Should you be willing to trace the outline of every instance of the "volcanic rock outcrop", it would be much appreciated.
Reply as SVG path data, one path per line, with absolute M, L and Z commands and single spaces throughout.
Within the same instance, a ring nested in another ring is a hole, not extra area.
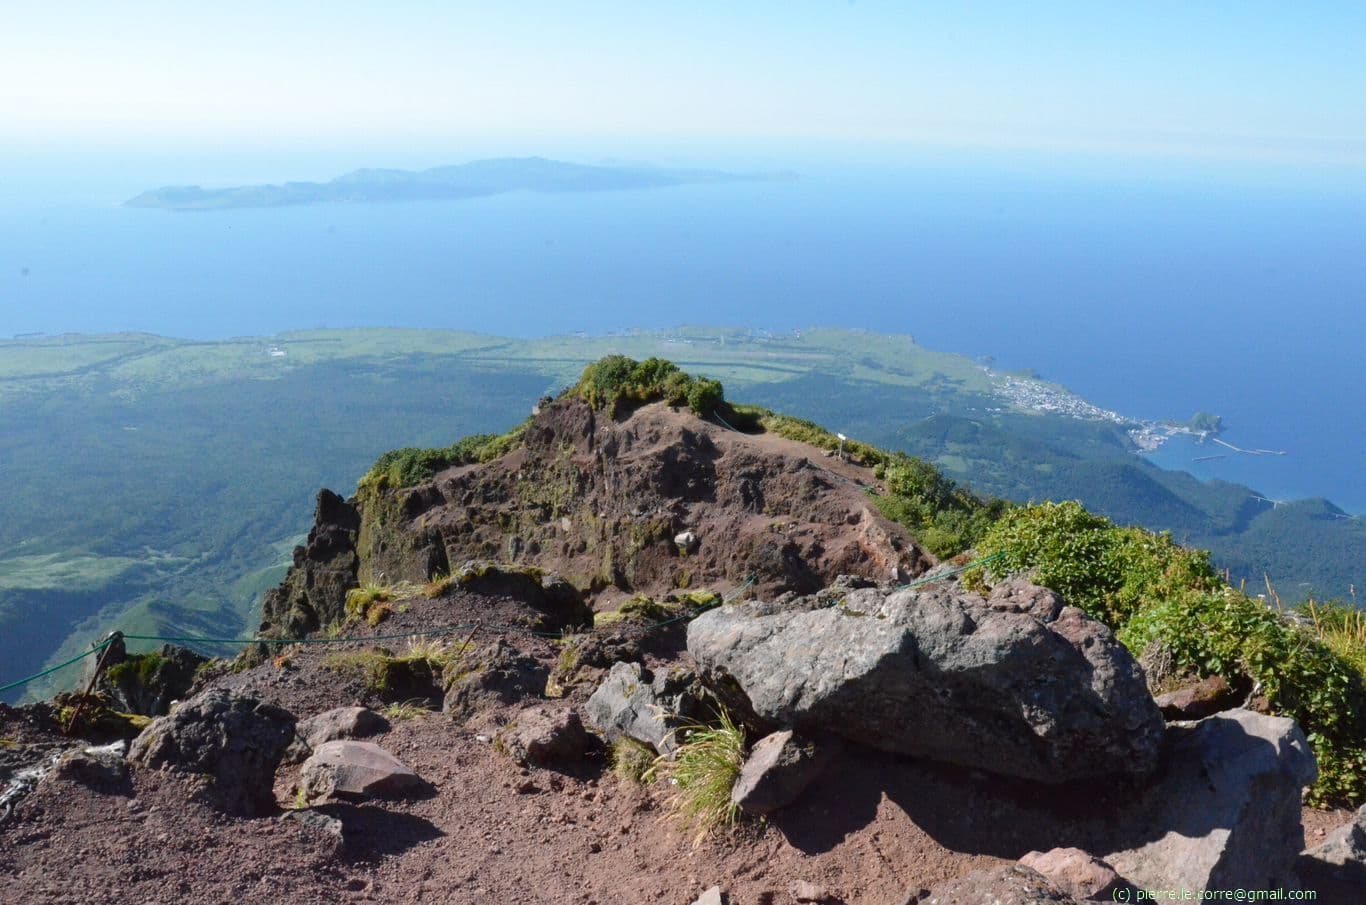
M 525 429 L 520 446 L 489 462 L 451 467 L 416 486 L 396 488 L 367 483 L 347 502 L 328 491 L 319 494 L 315 525 L 282 586 L 268 595 L 263 608 L 263 630 L 293 636 L 341 619 L 347 589 L 366 583 L 424 582 L 438 574 L 453 574 L 469 561 L 482 560 L 533 566 L 558 573 L 580 588 L 614 587 L 657 594 L 683 586 L 751 585 L 764 594 L 814 593 L 844 573 L 882 580 L 898 580 L 919 574 L 934 562 L 901 527 L 881 516 L 866 494 L 872 472 L 824 456 L 818 450 L 774 436 L 737 433 L 657 402 L 615 419 L 571 395 L 543 405 Z
M 1109 774 L 1149 772 L 1156 764 L 1164 724 L 1134 660 L 1105 627 L 1044 589 L 1016 581 L 999 587 L 989 597 L 937 587 L 918 590 L 855 589 L 833 607 L 812 596 L 787 605 L 739 604 L 704 613 L 688 627 L 688 648 L 708 684 L 724 696 L 729 688 L 742 699 L 737 702 L 764 723 L 809 732 L 832 732 L 866 746 L 1051 783 Z

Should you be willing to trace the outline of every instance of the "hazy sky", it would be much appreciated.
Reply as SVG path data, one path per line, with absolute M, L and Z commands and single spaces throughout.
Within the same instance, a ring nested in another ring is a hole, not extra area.
M 1177 2 L 938 2 L 633 2 L 390 0 L 383 2 L 56 0 L 0 0 L 0 142 L 13 148 L 189 145 L 297 147 L 376 143 L 393 147 L 477 137 L 534 143 L 559 136 L 611 140 L 898 143 L 1073 150 L 1118 150 L 1366 166 L 1366 3 L 1181 0 Z

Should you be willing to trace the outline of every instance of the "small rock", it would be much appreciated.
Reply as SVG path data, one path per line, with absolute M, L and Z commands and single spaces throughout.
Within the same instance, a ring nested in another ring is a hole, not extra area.
M 788 729 L 767 735 L 754 745 L 732 789 L 731 801 L 745 813 L 756 816 L 765 816 L 793 802 L 825 768 L 833 754 L 832 746 L 818 745 Z
M 298 722 L 296 733 L 312 748 L 316 748 L 329 741 L 361 738 L 387 731 L 390 727 L 388 720 L 378 713 L 366 707 L 351 706 L 335 708 Z
M 1222 676 L 1214 675 L 1199 682 L 1156 697 L 1156 702 L 1164 717 L 1169 721 L 1202 719 L 1238 705 L 1238 695 Z
M 808 881 L 797 881 L 791 888 L 792 897 L 795 903 L 826 903 L 832 901 L 833 897 L 825 887 Z
M 695 532 L 690 530 L 686 530 L 679 533 L 674 536 L 674 545 L 681 551 L 687 553 L 692 553 L 696 551 L 698 544 L 698 538 Z
M 1080 900 L 1091 899 L 1111 900 L 1111 893 L 1123 886 L 1123 882 L 1114 869 L 1104 862 L 1077 848 L 1055 848 L 1047 852 L 1031 851 L 1021 858 L 1019 863 L 1038 872 L 1060 889 Z
M 725 905 L 726 898 L 722 892 L 719 886 L 714 886 L 704 892 L 694 901 L 693 905 Z
M 341 819 L 310 808 L 288 811 L 280 819 L 297 823 L 335 852 L 345 844 L 345 826 Z
M 1104 855 L 1104 859 L 1129 882 L 1146 889 L 1181 888 L 1197 893 L 1214 889 L 1270 889 L 1293 886 L 1296 859 L 1304 847 L 1301 814 L 1301 791 L 1317 779 L 1315 758 L 1300 727 L 1291 719 L 1266 716 L 1242 709 L 1224 712 L 1194 723 L 1175 723 L 1169 726 L 1163 769 L 1150 780 L 1142 800 L 1126 818 L 1125 825 L 1139 845 Z
M 315 801 L 330 797 L 357 799 L 398 796 L 424 788 L 426 784 L 418 775 L 391 754 L 373 743 L 345 740 L 323 743 L 302 766 L 300 781 L 306 800 Z
M 577 712 L 566 707 L 535 706 L 522 711 L 514 721 L 498 738 L 505 751 L 520 763 L 544 766 L 576 762 L 581 759 L 592 743 Z

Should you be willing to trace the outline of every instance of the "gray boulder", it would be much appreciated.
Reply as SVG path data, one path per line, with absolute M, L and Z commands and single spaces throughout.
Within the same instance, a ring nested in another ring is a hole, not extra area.
M 766 816 L 794 802 L 825 768 L 835 751 L 830 744 L 819 745 L 789 730 L 781 730 L 765 737 L 755 744 L 745 762 L 731 792 L 731 801 L 745 813 L 756 816 Z
M 213 798 L 225 809 L 236 813 L 251 814 L 274 808 L 273 781 L 275 770 L 294 735 L 295 717 L 281 708 L 214 689 L 182 703 L 173 713 L 155 720 L 134 741 L 129 752 L 128 761 L 146 768 L 209 774 L 213 781 Z
M 831 732 L 871 747 L 1052 783 L 1119 773 L 1145 774 L 1155 767 L 1164 724 L 1135 661 L 1106 628 L 1044 589 L 1020 581 L 1000 586 L 988 597 L 943 587 L 889 592 L 875 588 L 852 589 L 835 605 L 816 609 L 799 600 L 791 608 L 744 604 L 707 611 L 689 625 L 687 645 L 706 684 L 768 724 L 812 733 Z
M 610 743 L 628 737 L 652 747 L 661 754 L 670 755 L 677 747 L 676 730 L 699 715 L 705 692 L 691 672 L 684 670 L 653 673 L 638 663 L 619 663 L 613 665 L 607 677 L 583 706 L 584 720 Z
M 468 721 L 482 711 L 507 707 L 530 697 L 542 698 L 550 672 L 535 659 L 522 654 L 500 639 L 477 653 L 460 662 L 456 673 L 447 681 L 442 711 L 456 721 Z
M 300 783 L 305 799 L 311 803 L 331 798 L 358 800 L 380 797 L 400 797 L 408 793 L 423 790 L 427 785 L 417 774 L 386 750 L 370 742 L 342 740 L 322 743 L 301 767 Z
M 1301 791 L 1317 779 L 1315 759 L 1300 728 L 1293 721 L 1239 709 L 1224 712 L 1195 723 L 1171 724 L 1163 770 L 1148 783 L 1144 799 L 1125 815 L 1126 836 L 1143 842 L 1130 848 L 1103 856 L 1122 877 L 1141 888 L 1194 890 L 1294 888 L 1295 862 L 1304 845 L 1301 818 Z
M 965 876 L 939 884 L 926 894 L 907 900 L 920 905 L 1077 905 L 1077 899 L 1059 889 L 1040 873 L 1018 864 L 976 871 Z

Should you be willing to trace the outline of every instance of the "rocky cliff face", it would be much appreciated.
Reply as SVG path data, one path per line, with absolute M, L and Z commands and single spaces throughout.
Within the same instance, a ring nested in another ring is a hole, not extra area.
M 357 586 L 359 559 L 356 549 L 356 540 L 360 525 L 360 516 L 356 506 L 325 488 L 318 493 L 315 511 L 315 522 L 305 544 L 295 548 L 292 566 L 281 585 L 267 593 L 263 601 L 262 632 L 298 638 L 342 618 L 346 591 Z
M 349 502 L 327 491 L 320 494 L 315 526 L 282 587 L 271 593 L 264 606 L 263 629 L 295 636 L 340 618 L 347 588 L 370 583 L 424 582 L 474 559 L 523 564 L 557 572 L 584 590 L 614 588 L 655 594 L 681 588 L 734 586 L 752 580 L 759 593 L 815 592 L 842 573 L 892 581 L 917 575 L 934 562 L 901 527 L 884 519 L 869 502 L 866 489 L 877 484 L 870 471 L 830 458 L 813 448 L 772 436 L 739 434 L 657 402 L 614 420 L 572 396 L 544 405 L 525 433 L 523 446 L 491 462 L 450 468 L 419 486 L 393 489 L 367 485 Z

